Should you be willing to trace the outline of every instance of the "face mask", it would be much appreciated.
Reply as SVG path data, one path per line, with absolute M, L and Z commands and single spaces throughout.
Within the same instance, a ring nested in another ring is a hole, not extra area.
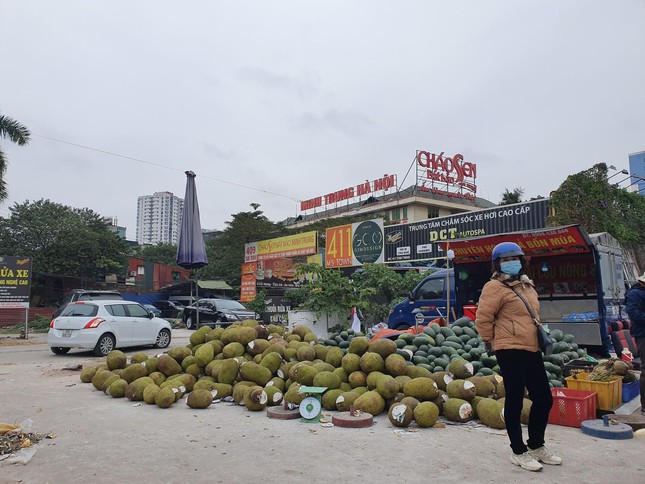
M 500 262 L 500 268 L 503 273 L 514 276 L 518 274 L 522 268 L 521 262 L 517 260 L 512 261 Z

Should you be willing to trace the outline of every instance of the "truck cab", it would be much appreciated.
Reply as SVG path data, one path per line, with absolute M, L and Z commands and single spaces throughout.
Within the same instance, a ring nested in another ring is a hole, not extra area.
M 448 297 L 450 301 L 451 314 L 456 314 L 457 309 L 455 306 L 456 300 L 454 270 L 441 269 L 424 278 L 408 295 L 406 299 L 392 307 L 388 319 L 388 328 L 403 330 L 415 325 L 415 316 L 420 313 L 424 316 L 424 325 L 439 317 L 446 317 L 448 309 Z M 449 320 L 454 321 L 455 317 L 451 315 Z

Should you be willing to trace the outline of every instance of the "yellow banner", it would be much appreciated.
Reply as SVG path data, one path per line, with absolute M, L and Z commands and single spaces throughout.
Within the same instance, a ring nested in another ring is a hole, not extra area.
M 311 231 L 304 233 L 272 239 L 257 242 L 257 261 L 296 256 L 315 254 L 317 251 L 317 231 Z

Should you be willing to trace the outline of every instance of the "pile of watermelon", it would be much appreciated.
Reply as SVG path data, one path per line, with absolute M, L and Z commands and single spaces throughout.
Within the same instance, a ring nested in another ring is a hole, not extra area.
M 463 358 L 472 364 L 476 376 L 484 376 L 501 374 L 495 355 L 489 355 L 475 327 L 474 321 L 464 316 L 453 323 L 450 327 L 433 323 L 425 327 L 422 333 L 416 334 L 405 332 L 393 336 L 397 347 L 397 354 L 401 355 L 409 364 L 424 368 L 433 373 L 446 371 L 450 362 L 457 358 Z M 575 343 L 573 335 L 564 333 L 559 330 L 552 330 L 551 335 L 554 342 L 552 355 L 543 356 L 545 368 L 551 387 L 562 387 L 564 383 L 563 367 L 568 362 L 586 356 L 586 352 Z M 335 333 L 324 339 L 319 339 L 318 343 L 328 346 L 338 346 L 346 352 L 352 339 L 363 334 L 349 330 Z

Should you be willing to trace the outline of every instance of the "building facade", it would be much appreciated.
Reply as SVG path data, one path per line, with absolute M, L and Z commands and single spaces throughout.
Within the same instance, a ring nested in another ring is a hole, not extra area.
M 183 199 L 175 196 L 170 192 L 156 192 L 152 195 L 142 196 L 138 197 L 137 216 L 136 239 L 138 244 L 143 245 L 147 244 L 154 245 L 161 243 L 178 244 L 180 227 L 183 208 Z
M 642 152 L 634 153 L 629 155 L 629 170 L 631 175 L 629 181 L 630 185 L 630 189 L 640 194 L 645 195 L 645 151 L 640 151 Z

